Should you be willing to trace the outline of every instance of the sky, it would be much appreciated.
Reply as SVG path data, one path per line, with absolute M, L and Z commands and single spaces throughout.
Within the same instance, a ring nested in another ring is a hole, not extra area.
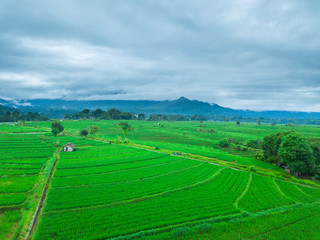
M 173 100 L 182 96 L 237 109 L 311 111 L 320 112 L 320 0 L 280 0 L 144 0 L 90 0 L 45 0 L 0 0 L 0 98 L 9 99 L 30 99 L 41 98 L 86 99 Z

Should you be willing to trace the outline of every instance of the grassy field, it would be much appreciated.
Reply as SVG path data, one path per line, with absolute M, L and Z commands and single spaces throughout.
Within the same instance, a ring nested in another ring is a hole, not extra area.
M 62 121 L 66 134 L 55 137 L 50 133 L 51 122 L 31 123 L 25 126 L 0 125 L 1 156 L 0 161 L 0 239 L 22 239 L 26 236 L 39 200 L 43 197 L 44 203 L 33 229 L 30 239 L 205 239 L 285 239 L 319 239 L 320 233 L 319 229 L 320 191 L 315 182 L 305 181 L 303 185 L 276 166 L 254 159 L 254 155 L 262 151 L 254 148 L 239 150 L 233 147 L 224 148 L 219 145 L 221 139 L 230 138 L 235 145 L 246 147 L 248 141 L 261 139 L 268 134 L 283 131 L 295 130 L 313 141 L 318 141 L 320 128 L 316 126 L 290 126 L 278 125 L 274 126 L 243 123 L 238 127 L 235 123 L 215 122 L 163 122 L 129 121 L 134 130 L 128 133 L 129 143 L 116 143 L 124 136 L 118 125 L 119 121 L 88 121 Z M 78 136 L 79 131 L 92 125 L 100 126 L 99 132 L 87 138 Z M 77 152 L 59 152 L 61 146 L 69 142 L 76 144 Z M 173 152 L 182 152 L 181 156 L 175 156 Z M 47 192 L 41 191 L 47 182 Z M 307 186 L 308 182 L 315 186 Z

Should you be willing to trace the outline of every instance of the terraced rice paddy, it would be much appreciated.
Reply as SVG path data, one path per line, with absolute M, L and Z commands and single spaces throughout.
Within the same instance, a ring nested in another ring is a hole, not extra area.
M 11 235 L 14 231 L 14 227 L 19 224 L 19 221 L 22 225 L 26 214 L 24 210 L 26 206 L 30 203 L 33 194 L 34 188 L 37 184 L 42 170 L 53 154 L 55 150 L 52 144 L 50 144 L 41 139 L 41 135 L 37 134 L 20 134 L 16 133 L 21 131 L 30 132 L 30 128 L 23 128 L 3 125 L 5 126 L 1 126 L 0 143 L 0 224 L 1 228 L 0 233 L 0 239 L 4 239 Z
M 267 171 L 278 171 L 282 174 L 282 170 L 267 163 L 261 163 L 248 156 L 237 155 L 224 152 L 220 149 L 210 150 L 207 145 L 209 138 L 201 132 L 198 137 L 203 140 L 191 145 L 190 139 L 184 143 L 181 137 L 172 138 L 177 142 L 163 151 L 150 148 L 156 144 L 150 140 L 148 147 L 140 147 L 144 141 L 135 140 L 137 144 L 110 144 L 110 140 L 97 136 L 92 139 L 69 135 L 54 137 L 44 128 L 37 133 L 25 134 L 0 133 L 1 146 L 0 181 L 0 239 L 12 239 L 21 238 L 30 232 L 30 239 L 178 239 L 197 239 L 206 236 L 210 239 L 235 239 L 235 229 L 240 228 L 241 236 L 266 239 L 272 220 L 278 227 L 279 237 L 282 233 L 279 229 L 287 223 L 309 218 L 315 228 L 317 224 L 317 213 L 320 197 L 320 189 L 255 173 L 231 168 L 226 164 L 215 164 L 193 158 L 184 153 L 201 155 L 203 149 L 203 156 L 215 155 L 220 152 L 221 160 L 226 157 L 226 163 L 234 161 L 233 156 L 241 162 L 260 167 Z M 77 152 L 61 152 L 61 146 L 69 142 L 76 144 Z M 43 197 L 44 201 L 34 226 L 30 223 L 39 201 Z M 190 128 L 183 124 L 182 134 L 190 132 L 194 123 L 189 123 Z M 185 154 L 181 156 L 172 155 L 172 150 L 176 147 Z M 159 134 L 151 139 L 156 139 L 167 135 L 164 130 L 158 128 Z M 161 149 L 171 143 L 158 141 L 156 145 Z M 272 216 L 278 212 L 280 220 L 275 221 Z M 135 137 L 147 138 L 143 131 Z M 258 227 L 249 234 L 245 229 Z M 85 124 L 81 122 L 71 122 L 75 126 Z M 224 229 L 226 225 L 230 226 L 231 232 Z M 48 191 L 42 192 L 46 182 Z M 178 134 L 179 130 L 174 127 L 171 129 Z M 280 214 L 287 214 L 288 218 L 282 218 Z M 28 231 L 28 226 L 33 226 L 32 231 Z M 14 129 L 4 127 L 6 131 Z M 271 237 L 276 235 L 272 232 Z

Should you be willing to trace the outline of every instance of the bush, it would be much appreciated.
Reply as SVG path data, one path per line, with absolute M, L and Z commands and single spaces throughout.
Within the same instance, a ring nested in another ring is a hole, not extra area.
M 82 129 L 79 134 L 81 136 L 85 136 L 86 137 L 89 133 L 90 132 L 86 129 Z
M 254 157 L 256 160 L 263 161 L 264 159 L 264 155 L 261 153 L 256 153 Z
M 262 149 L 262 145 L 263 141 L 259 139 L 260 140 L 256 140 L 250 139 L 252 140 L 246 141 L 245 145 L 248 147 L 254 148 L 257 149 Z
M 247 151 L 250 150 L 246 147 L 240 146 L 242 145 L 237 145 L 235 148 L 236 150 L 241 151 Z
M 255 167 L 253 166 L 251 166 L 250 169 L 250 171 L 255 172 L 257 171 Z
M 219 143 L 220 146 L 223 147 L 229 147 L 229 140 L 227 139 L 221 139 Z

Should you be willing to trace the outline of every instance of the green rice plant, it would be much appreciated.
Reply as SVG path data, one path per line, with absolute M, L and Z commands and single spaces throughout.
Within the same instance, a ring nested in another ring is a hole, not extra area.
M 78 151 L 72 152 L 61 152 L 61 159 L 65 160 L 65 162 L 73 162 L 73 159 L 78 158 L 84 158 L 88 157 L 93 158 L 101 156 L 107 156 L 120 155 L 124 154 L 145 152 L 145 150 L 134 148 L 125 147 L 121 146 L 113 145 L 108 144 L 108 145 L 101 147 L 100 145 L 98 148 L 93 145 L 91 145 L 85 148 L 81 147 L 76 150 Z
M 306 186 L 298 185 L 299 189 L 300 189 L 306 194 L 314 198 L 319 200 L 320 198 L 320 190 L 319 188 Z
M 1 211 L 0 214 L 0 239 L 8 239 L 9 237 L 12 233 L 13 232 L 16 225 L 20 220 L 21 218 L 21 214 L 19 210 L 17 209 L 13 209 L 15 210 L 11 210 Z
M 30 190 L 36 182 L 38 178 L 38 177 L 34 175 L 30 175 L 32 176 L 10 177 L 0 178 L 0 193 L 11 193 L 26 192 Z
M 58 212 L 48 212 L 43 214 L 36 234 L 34 239 L 49 239 L 53 237 L 60 239 L 67 239 L 71 238 L 82 239 L 108 238 L 127 235 L 133 233 L 180 223 L 235 213 L 239 213 L 238 209 L 234 208 L 233 203 L 243 190 L 249 177 L 248 173 L 229 169 L 225 169 L 212 180 L 195 186 L 168 193 L 138 201 L 119 205 Z M 77 225 L 73 224 L 77 221 Z
M 24 158 L 15 158 L 2 160 L 1 158 L 0 162 L 4 164 L 23 164 L 34 165 L 40 168 L 41 168 L 42 165 L 47 161 L 48 157 L 38 158 L 30 158 L 33 156 L 27 156 Z
M 33 169 L 39 169 L 43 166 L 40 164 L 7 164 L 9 163 L 5 164 L 0 163 L 0 169 L 5 170 L 3 169 L 8 169 L 12 170 L 13 169 L 17 170 L 17 169 L 21 170 L 28 169 L 26 170 Z
M 275 180 L 276 182 L 279 186 L 282 192 L 288 197 L 294 201 L 299 203 L 303 203 L 314 202 L 315 199 L 312 197 L 304 193 L 298 186 L 298 185 L 293 183 L 279 180 Z
M 183 226 L 183 227 L 176 228 L 173 232 L 173 237 L 185 237 L 189 235 L 190 235 L 191 231 L 191 228 L 187 226 Z
M 11 194 L 0 194 L 0 206 L 14 205 L 18 205 L 23 203 L 25 201 L 26 197 L 26 193 L 13 193 Z
M 166 158 L 171 158 L 172 160 L 163 164 L 147 165 L 141 168 L 125 169 L 113 172 L 96 174 L 75 176 L 69 176 L 61 178 L 57 177 L 53 178 L 52 184 L 54 188 L 59 187 L 64 187 L 82 185 L 88 185 L 106 183 L 113 183 L 130 181 L 137 180 L 141 180 L 152 177 L 161 175 L 166 174 L 197 165 L 200 162 L 186 159 L 179 159 L 169 156 Z
M 241 199 L 239 203 L 239 207 L 245 211 L 254 212 L 270 208 L 272 208 L 284 205 L 293 204 L 294 202 L 288 198 L 278 189 L 276 184 L 272 178 L 262 176 L 253 174 L 251 184 L 249 189 L 245 196 Z
M 173 237 L 174 231 L 164 231 L 156 233 L 151 236 L 146 236 L 143 240 L 149 240 L 158 239 L 162 240 L 166 239 L 200 240 L 215 239 L 219 240 L 232 239 L 263 239 L 267 240 L 272 239 L 276 240 L 297 239 L 319 239 L 320 233 L 313 227 L 319 225 L 319 217 L 320 205 L 307 206 L 309 205 L 298 208 L 292 208 L 282 212 L 278 212 L 273 214 L 269 214 L 258 217 L 249 217 L 243 222 L 225 222 L 215 223 L 208 232 L 204 232 L 192 231 L 197 229 L 197 226 L 192 227 L 189 235 L 185 237 Z
M 0 176 L 6 176 L 23 175 L 33 175 L 38 174 L 40 169 L 0 169 Z
M 165 192 L 170 190 L 188 186 L 204 180 L 210 177 L 214 172 L 221 167 L 201 163 L 200 164 L 164 175 L 155 176 L 154 178 L 140 179 L 128 182 L 100 183 L 93 185 L 89 185 L 77 187 L 53 188 L 50 190 L 45 209 L 46 211 L 66 209 L 92 206 L 96 205 L 107 204 L 131 199 L 147 197 L 149 195 Z
M 167 156 L 167 154 L 157 153 L 144 151 L 146 152 L 137 153 L 133 153 L 121 155 L 117 155 L 109 156 L 101 158 L 93 157 L 95 158 L 78 158 L 71 163 L 64 163 L 64 162 L 63 158 L 59 163 L 57 167 L 58 169 L 65 168 L 82 168 L 98 166 L 104 166 L 109 165 L 126 163 L 140 161 L 151 159 L 159 158 Z
M 138 168 L 155 165 L 164 163 L 171 162 L 173 158 L 166 156 L 164 156 L 159 158 L 145 159 L 147 160 L 133 162 L 116 164 L 102 166 L 98 166 L 83 168 L 61 169 L 55 172 L 55 177 L 61 177 L 76 176 L 85 175 L 100 174 L 117 171 L 129 169 L 133 169 Z

